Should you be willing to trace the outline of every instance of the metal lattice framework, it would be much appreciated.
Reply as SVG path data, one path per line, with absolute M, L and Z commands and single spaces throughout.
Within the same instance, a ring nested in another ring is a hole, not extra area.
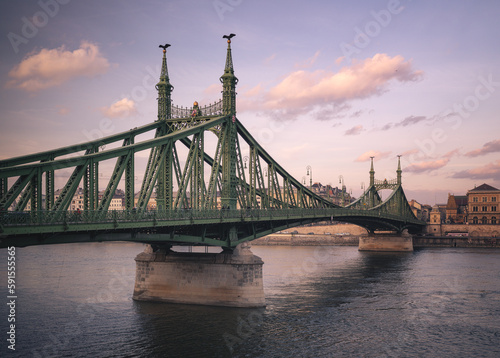
M 156 86 L 158 93 L 158 119 L 152 123 L 121 133 L 92 141 L 58 149 L 0 161 L 0 246 L 97 240 L 129 240 L 143 242 L 214 245 L 231 248 L 244 241 L 251 240 L 285 228 L 328 219 L 342 220 L 356 223 L 370 230 L 418 230 L 424 224 L 415 218 L 406 200 L 401 184 L 401 171 L 399 166 L 397 180 L 389 182 L 374 180 L 373 161 L 370 173 L 370 186 L 361 198 L 346 208 L 342 208 L 314 193 L 295 179 L 267 153 L 236 118 L 236 79 L 234 72 L 229 37 L 224 73 L 221 77 L 223 99 L 211 105 L 200 107 L 196 101 L 191 109 L 172 106 L 171 95 L 173 88 L 169 81 L 165 48 L 163 54 L 160 80 Z M 135 193 L 136 161 L 137 153 L 149 152 L 140 189 Z M 124 181 L 124 193 L 125 211 L 109 211 L 112 199 L 121 181 Z M 114 168 L 108 180 L 102 182 L 99 169 L 103 161 L 114 161 Z M 80 189 L 84 209 L 82 213 L 75 213 L 68 209 Z M 60 191 L 55 192 L 55 178 L 69 169 L 71 173 Z M 393 189 L 392 195 L 383 202 L 377 192 L 381 189 Z M 157 210 L 148 212 L 147 207 L 155 193 Z M 136 141 L 137 136 L 154 132 L 153 139 Z

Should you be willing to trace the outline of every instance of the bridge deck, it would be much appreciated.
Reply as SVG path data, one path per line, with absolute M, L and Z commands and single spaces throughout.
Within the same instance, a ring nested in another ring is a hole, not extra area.
M 35 237 L 38 241 L 52 237 L 69 236 L 60 242 L 72 242 L 71 235 L 87 235 L 89 239 L 83 241 L 94 241 L 97 236 L 109 235 L 113 233 L 120 234 L 109 240 L 122 240 L 124 233 L 130 234 L 130 241 L 146 242 L 151 240 L 182 243 L 193 243 L 222 246 L 235 246 L 233 242 L 229 243 L 221 238 L 225 228 L 236 227 L 238 232 L 237 242 L 252 240 L 286 228 L 302 225 L 308 223 L 329 220 L 349 222 L 373 229 L 389 230 L 401 224 L 401 216 L 373 211 L 342 208 L 326 208 L 304 209 L 290 208 L 292 209 L 214 210 L 138 211 L 107 211 L 67 212 L 5 213 L 0 216 L 0 247 L 15 243 L 16 246 L 31 245 Z M 404 222 L 411 227 L 423 224 L 417 219 Z M 148 238 L 143 235 L 161 235 Z

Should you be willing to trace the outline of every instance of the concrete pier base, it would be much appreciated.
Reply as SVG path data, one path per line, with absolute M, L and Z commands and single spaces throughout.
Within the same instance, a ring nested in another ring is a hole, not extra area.
M 375 251 L 398 252 L 406 252 L 413 251 L 413 239 L 411 235 L 407 234 L 372 234 L 367 236 L 360 236 L 358 250 L 361 251 Z
M 263 261 L 252 253 L 248 242 L 240 245 L 231 253 L 180 253 L 163 250 L 155 252 L 149 246 L 135 258 L 136 264 L 136 278 L 133 299 L 144 301 L 160 301 L 176 303 L 239 307 L 265 307 L 262 272 Z

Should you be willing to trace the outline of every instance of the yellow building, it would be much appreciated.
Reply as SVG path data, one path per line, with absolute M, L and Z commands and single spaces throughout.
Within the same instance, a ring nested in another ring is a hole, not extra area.
M 438 204 L 434 205 L 430 213 L 430 224 L 436 225 L 440 225 L 444 220 L 444 216 L 441 209 L 440 211 L 440 208 Z
M 467 195 L 468 199 L 468 224 L 500 224 L 500 190 L 487 184 L 483 184 L 473 189 L 468 191 Z

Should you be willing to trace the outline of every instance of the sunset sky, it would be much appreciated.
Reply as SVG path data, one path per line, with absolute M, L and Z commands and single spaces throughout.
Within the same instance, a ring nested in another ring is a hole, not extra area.
M 306 174 L 306 166 L 312 166 L 313 181 L 338 186 L 340 175 L 355 197 L 361 194 L 361 183 L 369 183 L 369 156 L 375 156 L 376 179 L 395 178 L 398 155 L 402 155 L 403 185 L 408 198 L 427 204 L 446 203 L 448 193 L 462 195 L 483 182 L 500 189 L 500 2 L 496 0 L 472 1 L 338 1 L 187 0 L 155 1 L 104 0 L 100 1 L 62 0 L 22 1 L 0 2 L 0 159 L 61 147 L 120 132 L 156 120 L 156 85 L 158 80 L 162 53 L 159 44 L 171 43 L 166 55 L 175 105 L 190 106 L 196 101 L 203 105 L 219 100 L 227 45 L 221 35 L 233 33 L 232 50 L 235 74 L 239 78 L 237 104 L 238 118 L 274 159 L 300 181 Z

